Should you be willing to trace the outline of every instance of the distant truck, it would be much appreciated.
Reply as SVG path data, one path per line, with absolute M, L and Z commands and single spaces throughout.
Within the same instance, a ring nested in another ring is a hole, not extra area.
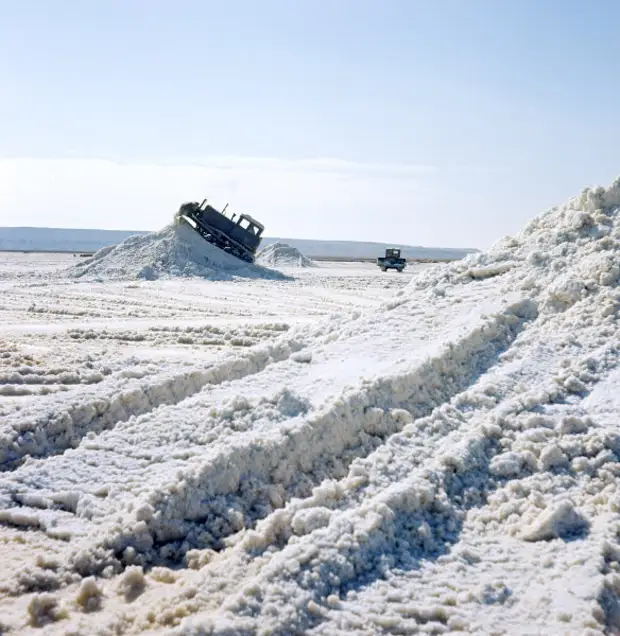
M 406 266 L 406 259 L 401 257 L 401 250 L 397 248 L 389 248 L 385 250 L 385 257 L 377 257 L 377 265 L 380 267 L 381 271 L 386 271 L 389 269 L 396 269 L 399 273 L 403 271 Z
M 196 202 L 184 203 L 176 214 L 186 222 L 207 241 L 222 250 L 248 263 L 254 263 L 255 255 L 261 242 L 264 226 L 249 215 L 243 213 L 235 220 L 235 213 L 230 218 L 225 215 L 226 205 L 221 212 L 208 204 L 205 198 L 200 205 Z

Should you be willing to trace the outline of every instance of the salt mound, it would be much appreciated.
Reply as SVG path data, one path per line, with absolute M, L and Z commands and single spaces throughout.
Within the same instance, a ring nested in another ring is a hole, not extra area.
M 285 243 L 277 242 L 260 251 L 257 257 L 257 262 L 270 266 L 305 267 L 315 267 L 314 263 L 296 248 Z
M 597 187 L 587 188 L 560 207 L 555 207 L 535 218 L 515 237 L 504 237 L 488 251 L 470 255 L 457 262 L 433 267 L 425 270 L 410 282 L 411 290 L 433 289 L 434 293 L 444 295 L 451 287 L 500 277 L 503 292 L 519 291 L 537 299 L 545 310 L 552 312 L 564 311 L 581 300 L 592 297 L 599 292 L 616 286 L 620 275 L 618 256 L 620 249 L 620 176 L 609 188 Z
M 235 276 L 250 278 L 283 278 L 281 273 L 260 266 L 246 263 L 210 244 L 202 238 L 185 222 L 177 220 L 158 232 L 141 235 L 132 235 L 116 246 L 110 246 L 103 248 L 71 269 L 69 273 L 73 276 L 89 276 L 107 279 L 140 279 L 154 280 L 162 277 L 193 276 L 212 279 L 228 278 Z

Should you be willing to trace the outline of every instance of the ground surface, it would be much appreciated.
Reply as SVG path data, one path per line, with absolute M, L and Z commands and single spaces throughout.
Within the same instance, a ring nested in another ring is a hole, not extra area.
M 74 257 L 3 254 L 0 275 L 0 632 L 8 634 L 433 634 L 619 634 L 620 552 L 618 310 L 618 188 L 555 212 L 490 252 L 453 265 L 411 267 L 403 274 L 379 272 L 373 265 L 347 264 L 291 269 L 284 280 L 240 279 L 213 281 L 189 278 L 113 281 L 58 276 Z

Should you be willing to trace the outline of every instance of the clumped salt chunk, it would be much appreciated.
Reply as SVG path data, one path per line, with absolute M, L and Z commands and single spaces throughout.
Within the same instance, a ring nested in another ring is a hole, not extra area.
M 587 386 L 579 379 L 573 375 L 568 378 L 564 382 L 564 388 L 571 393 L 585 393 L 587 390 Z
M 588 528 L 588 521 L 578 512 L 570 501 L 565 501 L 544 511 L 527 527 L 523 531 L 521 537 L 527 541 L 534 541 L 549 540 L 557 538 L 565 538 L 579 533 Z
M 146 579 L 144 575 L 143 568 L 140 566 L 131 566 L 126 569 L 120 580 L 118 588 L 119 593 L 123 595 L 128 602 L 132 601 L 142 594 L 146 586 Z
M 581 299 L 586 294 L 586 288 L 583 281 L 570 278 L 560 278 L 549 286 L 547 293 L 546 305 L 550 308 L 562 311 L 567 309 Z
M 340 597 L 334 594 L 332 594 L 327 597 L 326 601 L 328 606 L 332 608 L 338 608 L 341 604 Z
M 555 468 L 568 465 L 568 458 L 560 448 L 560 447 L 555 444 L 550 444 L 544 448 L 539 457 L 539 469 L 545 471 Z
M 213 559 L 216 554 L 212 549 L 205 549 L 201 550 L 189 550 L 184 557 L 188 568 L 195 570 L 198 570 L 209 564 Z
M 164 567 L 157 566 L 150 570 L 149 575 L 152 579 L 158 582 L 163 583 L 170 584 L 175 582 L 179 577 L 179 572 L 174 571 L 168 568 Z
M 103 592 L 93 577 L 88 577 L 82 581 L 75 598 L 76 604 L 86 612 L 91 612 L 100 609 L 103 595 Z
M 151 505 L 147 503 L 143 503 L 136 511 L 136 519 L 139 521 L 150 521 L 153 517 L 154 513 L 154 509 Z
M 451 616 L 448 621 L 447 624 L 448 629 L 454 632 L 464 632 L 468 631 L 469 627 L 469 623 L 464 617 L 458 616 Z
M 522 472 L 524 465 L 524 459 L 522 455 L 514 452 L 508 452 L 495 457 L 494 457 L 490 465 L 490 470 L 492 474 L 503 477 L 517 476 Z
M 311 351 L 301 351 L 295 353 L 291 355 L 291 359 L 296 362 L 301 363 L 305 363 L 307 364 L 311 362 L 313 357 Z
M 27 607 L 29 625 L 36 627 L 43 627 L 48 624 L 67 618 L 68 614 L 67 610 L 60 603 L 57 597 L 49 593 L 42 593 L 34 595 Z
M 582 472 L 587 473 L 591 471 L 591 463 L 587 457 L 582 456 L 578 456 L 571 460 L 571 469 L 577 473 Z
M 301 535 L 308 534 L 314 530 L 328 525 L 332 512 L 328 508 L 322 507 L 314 507 L 316 508 L 304 509 L 297 512 L 294 516 L 291 523 L 292 528 L 296 535 Z
M 309 614 L 315 616 L 319 617 L 324 616 L 325 612 L 324 608 L 319 605 L 314 601 L 310 600 L 307 605 L 307 610 Z
M 569 416 L 564 418 L 557 424 L 557 432 L 563 435 L 570 434 L 576 434 L 586 432 L 590 426 L 590 422 L 586 419 L 574 416 Z

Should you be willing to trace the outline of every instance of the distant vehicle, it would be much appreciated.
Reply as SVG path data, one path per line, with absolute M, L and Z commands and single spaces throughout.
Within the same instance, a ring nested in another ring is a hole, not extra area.
M 385 257 L 377 257 L 377 265 L 380 267 L 381 271 L 386 271 L 389 269 L 396 269 L 399 273 L 403 271 L 406 266 L 406 259 L 401 257 L 401 250 L 397 248 L 389 248 L 385 250 Z
M 256 253 L 261 242 L 264 226 L 247 214 L 242 214 L 235 220 L 235 213 L 229 218 L 225 213 L 228 203 L 221 212 L 208 204 L 205 198 L 200 205 L 196 202 L 184 203 L 179 209 L 177 216 L 185 221 L 207 241 L 222 250 L 248 263 L 254 263 Z

